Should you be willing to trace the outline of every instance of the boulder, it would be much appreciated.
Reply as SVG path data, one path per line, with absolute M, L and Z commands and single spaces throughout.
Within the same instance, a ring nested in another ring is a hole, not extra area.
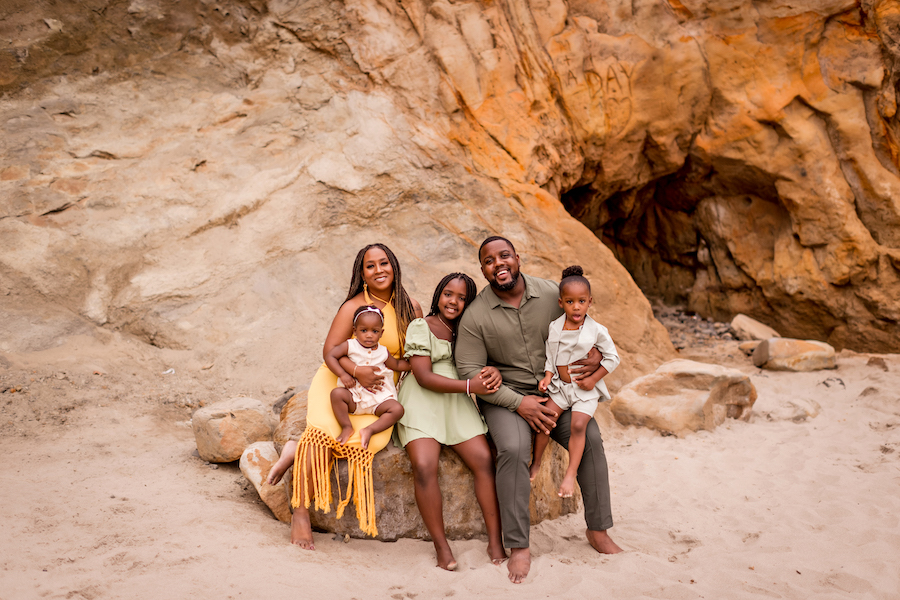
M 415 502 L 412 468 L 406 452 L 390 442 L 386 448 L 376 454 L 373 463 L 373 476 L 376 523 L 378 530 L 377 540 L 392 541 L 402 538 L 430 539 Z M 455 452 L 445 447 L 441 452 L 439 463 L 439 482 L 442 494 L 445 529 L 449 539 L 468 539 L 485 534 L 483 517 L 475 496 L 473 475 Z M 577 512 L 582 505 L 579 493 L 569 499 L 561 499 L 556 495 L 568 463 L 568 453 L 555 443 L 550 443 L 545 452 L 541 470 L 532 486 L 530 501 L 531 523 L 536 524 L 542 521 Z M 366 537 L 359 528 L 354 507 L 350 504 L 339 521 L 335 516 L 335 501 L 329 513 L 310 510 L 311 523 L 318 529 L 358 538 Z M 347 461 L 339 460 L 333 472 L 332 488 L 336 494 L 338 477 L 343 491 L 347 488 Z M 301 416 L 305 420 L 305 410 L 298 409 L 284 414 L 290 418 Z
M 755 350 L 761 342 L 756 340 L 748 341 L 741 342 L 738 346 L 739 350 L 748 356 L 751 356 Z
M 269 485 L 265 480 L 271 468 L 278 459 L 279 455 L 272 441 L 255 442 L 244 450 L 239 463 L 241 471 L 247 480 L 251 482 L 263 501 L 278 520 L 288 523 L 291 521 L 291 512 L 290 501 L 286 487 L 283 482 L 276 485 Z
M 791 371 L 811 371 L 837 368 L 834 348 L 823 342 L 812 340 L 799 340 L 787 338 L 772 338 L 761 342 L 753 352 L 752 357 L 753 363 L 758 367 L 770 370 Z
M 251 398 L 237 397 L 210 404 L 195 411 L 192 417 L 192 426 L 200 456 L 205 461 L 218 463 L 235 461 L 240 459 L 245 449 L 254 442 L 271 440 L 272 432 L 267 410 L 261 402 Z
M 764 411 L 763 414 L 767 420 L 771 421 L 782 420 L 789 420 L 797 423 L 802 422 L 815 417 L 821 412 L 821 406 L 814 400 L 806 398 L 789 398 L 787 399 L 778 399 L 776 405 L 770 410 Z
M 750 317 L 743 314 L 737 314 L 731 322 L 731 327 L 739 340 L 763 340 L 772 338 L 781 337 L 779 333 L 772 328 Z
M 648 427 L 664 433 L 682 436 L 690 432 L 701 430 L 712 430 L 729 418 L 748 420 L 753 405 L 757 397 L 757 393 L 748 376 L 735 369 L 687 360 L 674 360 L 664 364 L 654 373 L 637 379 L 620 389 L 611 402 L 612 413 L 621 424 Z

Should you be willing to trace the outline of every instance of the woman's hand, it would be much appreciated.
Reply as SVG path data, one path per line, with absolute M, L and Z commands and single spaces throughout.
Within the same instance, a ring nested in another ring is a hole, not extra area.
M 478 377 L 491 392 L 496 391 L 502 383 L 502 377 L 498 369 L 492 366 L 487 366 L 482 368 Z
M 384 376 L 378 373 L 376 367 L 370 366 L 360 366 L 356 368 L 355 377 L 359 384 L 371 392 L 375 392 L 382 389 Z

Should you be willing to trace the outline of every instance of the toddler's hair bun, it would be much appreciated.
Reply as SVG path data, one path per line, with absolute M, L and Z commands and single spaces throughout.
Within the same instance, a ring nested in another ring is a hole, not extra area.
M 573 265 L 564 269 L 562 273 L 562 278 L 563 280 L 569 277 L 583 277 L 584 272 L 581 266 L 577 265 Z

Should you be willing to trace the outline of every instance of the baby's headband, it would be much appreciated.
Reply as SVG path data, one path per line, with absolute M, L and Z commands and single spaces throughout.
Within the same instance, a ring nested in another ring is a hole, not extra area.
M 365 306 L 356 313 L 353 320 L 353 325 L 355 326 L 357 319 L 363 314 L 370 312 L 377 314 L 381 319 L 384 323 L 384 318 L 383 314 L 381 310 L 374 306 Z

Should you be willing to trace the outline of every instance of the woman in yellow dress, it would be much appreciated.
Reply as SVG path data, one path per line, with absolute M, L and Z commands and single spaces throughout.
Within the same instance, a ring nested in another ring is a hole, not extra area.
M 313 378 L 308 393 L 307 428 L 299 442 L 287 442 L 278 462 L 273 466 L 266 480 L 271 484 L 277 483 L 293 462 L 294 467 L 293 480 L 291 542 L 304 549 L 315 550 L 308 509 L 313 498 L 317 510 L 329 511 L 332 496 L 330 472 L 335 458 L 347 458 L 349 478 L 337 507 L 338 519 L 350 501 L 354 500 L 361 530 L 370 535 L 376 535 L 372 489 L 371 461 L 375 453 L 384 448 L 391 438 L 392 428 L 374 435 L 367 450 L 361 447 L 359 430 L 378 419 L 372 415 L 350 416 L 354 433 L 343 446 L 335 441 L 342 430 L 332 411 L 330 393 L 337 385 L 337 377 L 323 364 Z M 352 277 L 347 297 L 337 312 L 324 342 L 323 357 L 336 346 L 352 336 L 353 313 L 361 306 L 373 304 L 384 312 L 384 334 L 380 341 L 394 357 L 400 358 L 404 346 L 406 329 L 411 321 L 422 316 L 421 306 L 409 297 L 402 285 L 400 266 L 394 254 L 384 244 L 372 244 L 360 250 L 354 263 Z M 371 390 L 381 389 L 381 378 L 374 367 L 356 366 L 345 357 L 340 364 L 364 387 Z

